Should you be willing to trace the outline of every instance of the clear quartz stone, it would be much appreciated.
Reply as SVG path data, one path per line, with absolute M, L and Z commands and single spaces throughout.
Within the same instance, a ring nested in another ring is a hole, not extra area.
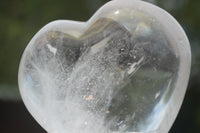
M 123 133 L 127 132 L 136 133 L 164 133 L 168 131 L 180 107 L 185 91 L 188 79 L 190 66 L 190 50 L 188 41 L 183 31 L 173 18 L 161 9 L 142 1 L 122 1 L 116 0 L 107 4 L 102 8 L 86 23 L 69 21 L 56 21 L 49 24 L 36 34 L 27 47 L 22 58 L 19 71 L 19 85 L 22 97 L 28 109 L 38 122 L 50 133 Z

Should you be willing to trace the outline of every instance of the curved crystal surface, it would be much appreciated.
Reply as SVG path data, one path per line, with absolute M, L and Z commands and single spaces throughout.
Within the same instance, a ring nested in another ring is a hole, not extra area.
M 186 88 L 188 80 L 190 65 L 190 52 L 189 43 L 183 30 L 171 16 L 161 9 L 150 4 L 140 1 L 128 0 L 124 1 L 116 0 L 110 2 L 104 6 L 86 23 L 69 21 L 56 21 L 51 23 L 46 26 L 36 34 L 27 47 L 22 58 L 19 71 L 19 85 L 22 97 L 27 107 L 36 120 L 50 133 L 123 133 L 127 132 L 136 133 L 164 133 L 168 131 L 176 116 L 181 104 Z

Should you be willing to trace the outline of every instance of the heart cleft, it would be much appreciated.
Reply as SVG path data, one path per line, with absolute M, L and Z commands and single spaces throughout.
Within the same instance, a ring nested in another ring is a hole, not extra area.
M 187 38 L 184 32 L 177 22 L 167 13 L 158 7 L 142 1 L 138 1 L 126 0 L 126 2 L 116 0 L 108 3 L 104 6 L 86 23 L 63 20 L 52 22 L 40 30 L 34 37 L 28 45 L 21 60 L 19 71 L 19 85 L 21 94 L 24 102 L 30 112 L 39 123 L 50 133 L 64 133 L 68 132 L 73 133 L 123 133 L 127 132 L 134 133 L 164 133 L 168 132 L 180 108 L 186 89 L 190 71 L 191 57 L 189 43 Z

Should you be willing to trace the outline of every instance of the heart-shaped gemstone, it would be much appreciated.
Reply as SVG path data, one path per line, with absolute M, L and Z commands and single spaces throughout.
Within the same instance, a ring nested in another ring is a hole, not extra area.
M 50 133 L 123 133 L 127 132 L 136 133 L 164 133 L 168 132 L 177 114 L 183 99 L 185 93 L 189 75 L 191 59 L 189 43 L 184 32 L 176 20 L 163 10 L 146 2 L 134 0 L 117 0 L 109 2 L 105 5 L 87 22 L 78 22 L 61 20 L 50 23 L 39 31 L 34 37 L 28 45 L 23 55 L 19 70 L 19 85 L 22 97 L 26 106 L 35 119 Z

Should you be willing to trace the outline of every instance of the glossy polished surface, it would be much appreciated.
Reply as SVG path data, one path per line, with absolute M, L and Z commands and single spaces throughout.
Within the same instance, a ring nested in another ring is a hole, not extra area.
M 62 20 L 53 22 L 49 24 L 36 34 L 27 47 L 23 55 L 20 66 L 19 75 L 19 84 L 22 97 L 28 109 L 38 122 L 50 133 L 80 133 L 123 133 L 127 132 L 138 133 L 164 133 L 168 131 L 174 120 L 177 114 L 183 99 L 188 80 L 190 68 L 190 50 L 189 43 L 182 28 L 179 25 L 171 16 L 161 9 L 145 2 L 134 0 L 128 0 L 124 1 L 118 0 L 110 2 L 103 7 L 86 23 Z

